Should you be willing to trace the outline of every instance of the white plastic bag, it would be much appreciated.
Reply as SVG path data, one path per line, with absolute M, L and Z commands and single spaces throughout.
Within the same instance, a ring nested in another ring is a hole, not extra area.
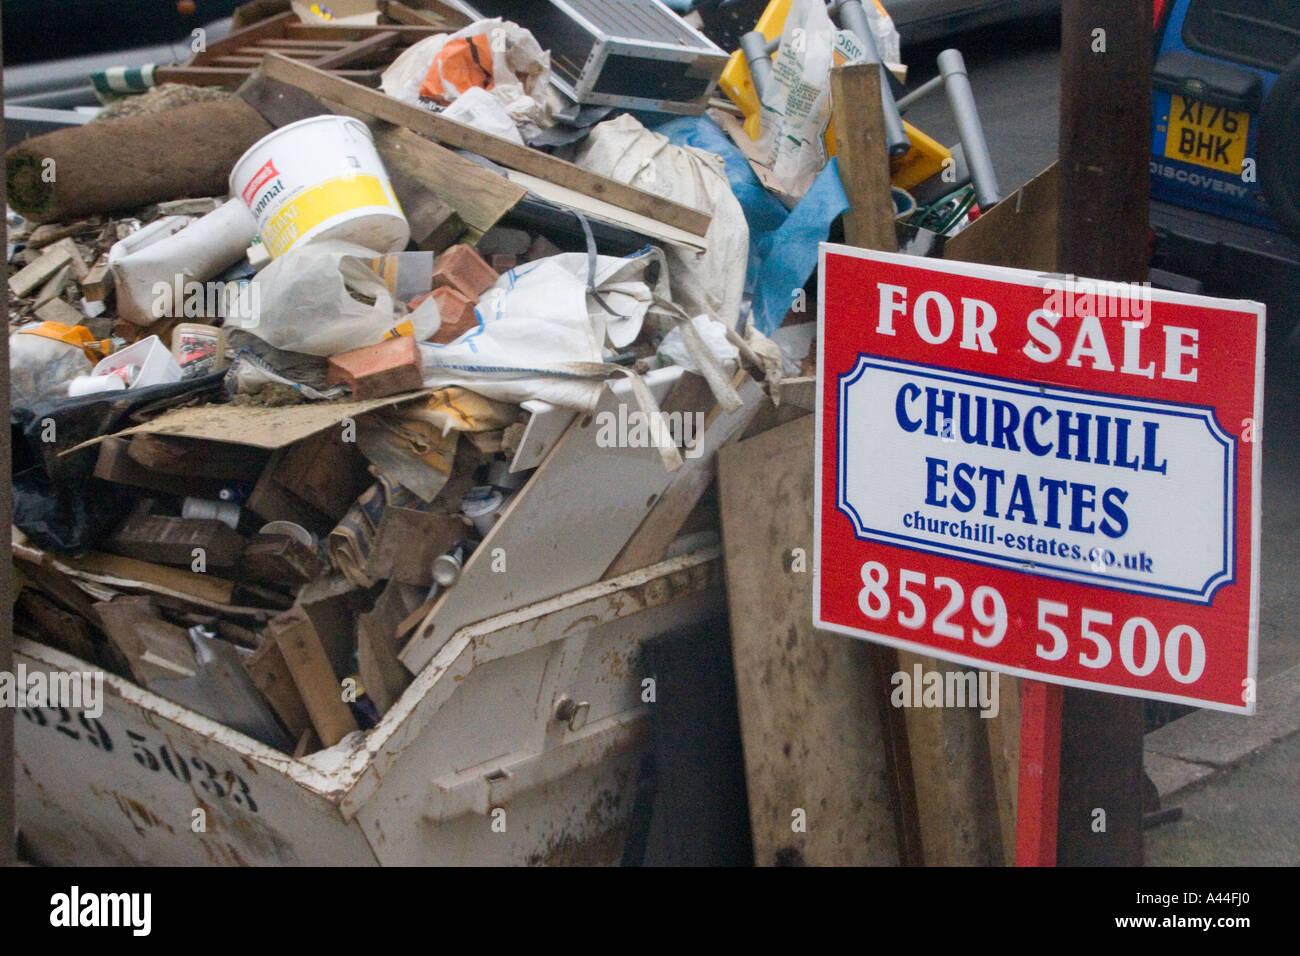
M 524 138 L 531 139 L 553 124 L 547 103 L 551 72 L 549 52 L 542 49 L 530 32 L 512 22 L 495 18 L 476 22 L 454 33 L 432 36 L 413 45 L 403 52 L 382 75 L 381 88 L 387 94 L 412 105 L 421 105 L 419 90 L 437 56 L 447 44 L 453 40 L 485 35 L 489 36 L 492 55 L 493 87 L 489 92 L 502 104 Z
M 726 327 L 706 315 L 699 315 L 692 320 L 692 324 L 700 334 L 705 344 L 724 369 L 733 372 L 739 360 L 739 349 L 729 341 Z M 700 372 L 698 363 L 685 342 L 681 326 L 671 330 L 664 338 L 659 347 L 659 354 L 674 363 L 690 371 Z
M 625 259 L 602 256 L 596 258 L 595 281 L 596 296 L 589 293 L 590 257 L 580 253 L 557 255 L 511 270 L 479 299 L 479 326 L 446 345 L 422 343 L 426 388 L 460 384 L 488 397 L 509 402 L 539 399 L 570 408 L 591 409 L 599 398 L 600 382 L 614 372 L 606 362 L 606 346 L 621 348 L 635 340 L 656 296 L 667 298 L 667 270 L 660 250 L 653 250 Z M 648 272 L 657 264 L 659 272 L 653 289 Z
M 705 253 L 669 245 L 666 250 L 674 302 L 691 314 L 708 313 L 730 328 L 737 326 L 744 289 L 749 247 L 749 227 L 742 208 L 729 185 L 723 161 L 715 154 L 692 147 L 676 147 L 665 137 L 646 129 L 633 116 L 625 115 L 595 126 L 574 159 L 578 166 L 707 213 L 713 218 L 705 238 L 708 247 Z
M 826 10 L 823 0 L 794 0 L 784 25 L 780 47 L 774 58 L 771 79 L 761 103 L 761 123 L 757 149 L 765 165 L 772 170 L 777 188 L 795 199 L 802 198 L 827 161 L 823 138 L 829 122 L 831 109 L 829 79 L 837 30 Z
M 372 250 L 339 240 L 326 240 L 295 248 L 276 259 L 252 280 L 254 287 L 249 315 L 227 316 L 227 328 L 242 328 L 278 349 L 326 357 L 378 343 L 393 335 L 397 325 L 409 323 L 418 342 L 435 334 L 441 322 L 432 297 L 403 318 L 385 281 L 369 266 L 377 257 Z
M 511 141 L 521 146 L 526 145 L 513 120 L 502 103 L 488 91 L 475 86 L 459 95 L 453 103 L 442 112 L 444 117 Z

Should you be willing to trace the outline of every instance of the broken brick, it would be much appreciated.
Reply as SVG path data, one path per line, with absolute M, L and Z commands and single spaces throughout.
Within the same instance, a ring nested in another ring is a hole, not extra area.
M 423 388 L 423 372 L 417 344 L 411 336 L 399 336 L 375 345 L 339 354 L 330 359 L 327 377 L 328 384 L 346 383 L 351 386 L 353 400 L 365 400 L 384 397 Z
M 449 287 L 459 292 L 467 299 L 476 300 L 497 282 L 499 277 L 497 271 L 470 245 L 458 244 L 444 251 L 437 259 L 433 276 L 434 288 Z
M 430 341 L 439 344 L 448 344 L 477 326 L 476 301 L 467 297 L 455 289 L 440 287 L 432 293 L 439 310 L 441 321 L 440 328 Z

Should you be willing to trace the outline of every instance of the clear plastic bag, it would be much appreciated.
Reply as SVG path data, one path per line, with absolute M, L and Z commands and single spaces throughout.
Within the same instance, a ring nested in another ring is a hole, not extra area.
M 363 247 L 337 240 L 326 240 L 293 249 L 275 260 L 253 280 L 254 291 L 251 315 L 227 317 L 227 327 L 241 328 L 281 350 L 325 357 L 379 343 L 399 330 L 423 342 L 437 332 L 440 322 L 436 303 L 430 298 L 404 317 L 398 314 L 399 306 L 384 279 L 370 266 L 377 254 Z

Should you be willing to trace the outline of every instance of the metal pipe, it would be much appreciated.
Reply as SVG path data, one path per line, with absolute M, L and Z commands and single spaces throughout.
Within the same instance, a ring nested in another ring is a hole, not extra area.
M 880 64 L 882 97 L 882 104 L 884 112 L 886 140 L 891 157 L 903 156 L 912 148 L 905 130 L 899 109 L 892 92 L 889 74 L 882 61 L 867 14 L 859 0 L 842 0 L 838 5 L 843 25 L 858 38 L 866 52 L 866 61 Z
M 941 73 L 896 101 L 900 114 L 910 108 L 913 104 L 942 86 L 944 82 L 944 78 Z
M 753 84 L 760 100 L 765 97 L 772 71 L 772 62 L 766 38 L 760 31 L 752 31 L 743 35 L 740 40 L 740 47 L 747 60 Z
M 959 134 L 981 209 L 988 210 L 1001 199 L 1000 190 L 962 55 L 959 50 L 949 49 L 939 53 L 938 64 L 958 129 Z

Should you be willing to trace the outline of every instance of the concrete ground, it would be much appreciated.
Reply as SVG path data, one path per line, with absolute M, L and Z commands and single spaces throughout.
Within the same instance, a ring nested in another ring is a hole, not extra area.
M 1146 770 L 1160 793 L 1163 807 L 1182 807 L 1183 819 L 1148 830 L 1146 844 L 1148 865 L 1300 865 L 1300 632 L 1300 438 L 1300 361 L 1285 334 L 1285 323 L 1294 324 L 1296 308 L 1286 301 L 1270 302 L 1270 336 L 1265 389 L 1262 563 L 1257 715 L 1250 717 L 1198 710 L 1146 735 Z

